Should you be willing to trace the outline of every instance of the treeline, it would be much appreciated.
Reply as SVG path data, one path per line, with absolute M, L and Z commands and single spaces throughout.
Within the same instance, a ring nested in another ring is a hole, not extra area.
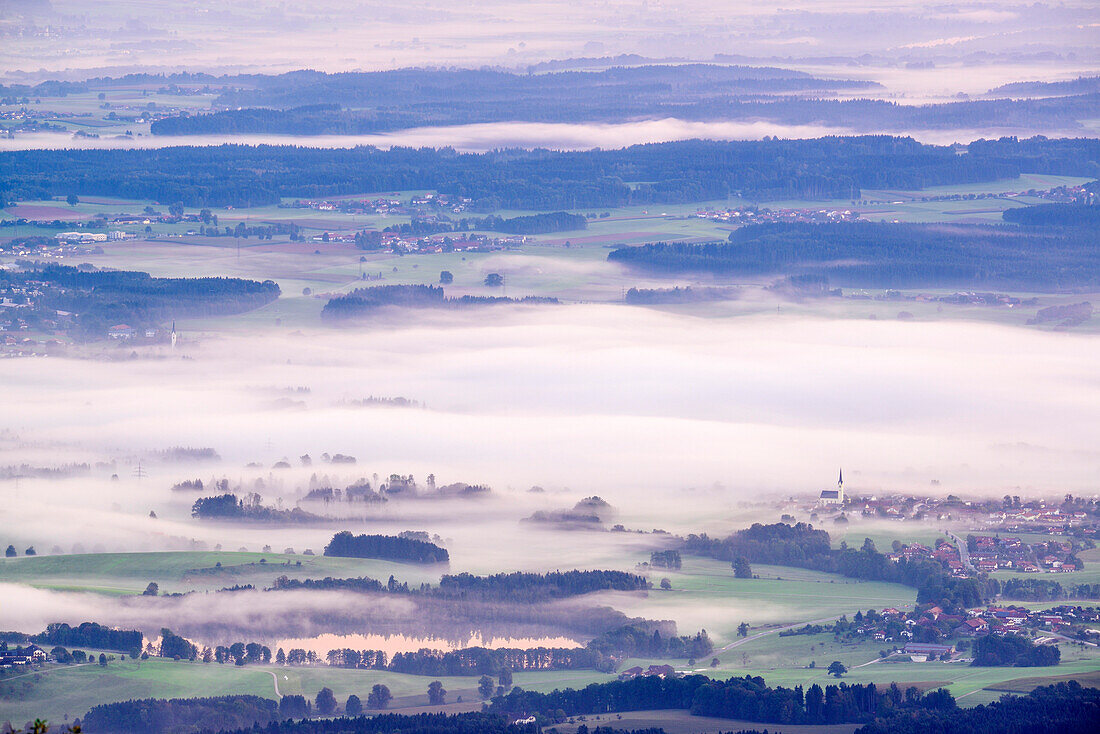
M 447 599 L 469 599 L 479 601 L 506 601 L 512 603 L 533 603 L 576 596 L 603 590 L 632 591 L 648 589 L 648 579 L 639 575 L 613 570 L 572 570 L 541 573 L 515 572 L 481 576 L 464 573 L 456 575 L 443 575 L 438 586 L 424 585 L 410 589 L 407 583 L 398 583 L 392 576 L 387 584 L 368 577 L 351 578 L 293 579 L 283 576 L 276 579 L 271 590 L 315 589 L 320 590 L 345 590 L 374 593 L 382 592 L 412 594 Z M 390 536 L 358 536 L 365 537 L 385 538 Z M 374 548 L 366 552 L 379 552 Z
M 202 134 L 236 132 L 359 134 L 417 126 L 518 120 L 572 122 L 632 119 L 641 116 L 672 116 L 695 105 L 741 97 L 816 91 L 875 88 L 880 85 L 870 81 L 817 79 L 803 72 L 764 67 L 685 64 L 617 67 L 598 71 L 560 71 L 535 75 L 485 69 L 405 69 L 377 72 L 326 73 L 301 70 L 280 75 L 243 75 L 219 79 L 226 87 L 213 104 L 230 110 L 218 114 L 166 119 L 152 129 L 154 134 Z M 340 112 L 334 101 L 355 109 Z
M 973 142 L 964 148 L 925 145 L 908 138 L 868 136 L 727 142 L 689 141 L 634 146 L 622 149 L 567 152 L 509 150 L 460 155 L 449 149 L 372 148 L 324 149 L 287 146 L 252 146 L 180 147 L 155 150 L 41 150 L 0 152 L 0 199 L 41 199 L 71 194 L 176 202 L 192 207 L 225 206 L 243 207 L 276 204 L 281 197 L 318 198 L 372 191 L 427 189 L 472 199 L 477 210 L 520 209 L 542 211 L 714 200 L 737 194 L 751 199 L 858 199 L 862 188 L 914 190 L 937 185 L 983 182 L 1018 176 L 1023 172 L 1100 177 L 1100 140 L 1039 138 Z
M 583 215 L 560 212 L 553 212 L 507 218 L 492 215 L 481 218 L 474 217 L 455 220 L 444 217 L 423 218 L 414 216 L 410 222 L 388 226 L 383 231 L 396 233 L 407 236 L 429 236 L 433 234 L 477 231 L 492 231 L 520 235 L 538 234 L 587 229 L 587 218 Z M 372 237 L 370 233 L 364 232 L 357 235 L 356 244 L 362 249 L 372 249 L 381 245 L 381 236 Z
M 970 734 L 977 731 L 986 734 L 1093 734 L 1100 724 L 1100 689 L 1082 687 L 1076 680 L 1054 685 L 1038 687 L 1025 696 L 1005 695 L 995 702 L 974 707 L 935 710 L 917 709 L 899 712 L 890 717 L 880 718 L 857 730 L 856 734 Z
M 1008 209 L 1003 212 L 1002 217 L 1004 221 L 1027 226 L 1066 226 L 1100 228 L 1100 206 L 1094 205 L 1063 203 L 1053 203 Z
M 135 650 L 142 650 L 143 634 L 136 630 L 118 630 L 92 622 L 84 622 L 74 628 L 65 623 L 50 623 L 44 631 L 32 638 L 35 643 L 46 645 L 59 645 L 71 647 L 79 646 L 103 650 L 113 650 L 128 653 Z
M 395 536 L 375 535 L 354 535 L 348 531 L 342 531 L 335 534 L 323 551 L 323 555 L 337 557 L 372 558 L 420 563 L 449 563 L 449 554 L 447 550 L 427 541 Z
M 456 734 L 534 734 L 540 730 L 536 724 L 515 724 L 509 719 L 500 715 L 480 712 L 458 714 L 424 713 L 407 715 L 397 714 L 379 714 L 368 717 L 304 719 L 288 719 L 252 728 L 243 728 L 235 732 L 224 731 L 220 734 Z
M 453 575 L 444 575 L 434 593 L 451 598 L 467 598 L 490 601 L 504 601 L 530 603 L 581 595 L 604 590 L 627 591 L 646 590 L 649 585 L 645 577 L 627 572 L 612 570 L 572 570 L 541 573 L 520 572 L 495 574 L 488 576 L 475 576 L 468 573 Z
M 323 320 L 338 321 L 368 315 L 383 307 L 414 308 L 442 308 L 453 309 L 504 304 L 558 304 L 557 298 L 528 296 L 520 298 L 466 295 L 459 297 L 447 297 L 442 287 L 431 285 L 385 285 L 356 289 L 349 293 L 331 298 L 323 307 L 321 315 Z
M 503 671 L 589 670 L 613 673 L 624 658 L 634 657 L 697 660 L 713 653 L 713 644 L 705 630 L 689 636 L 661 635 L 659 630 L 644 622 L 639 621 L 602 633 L 583 647 L 569 648 L 509 648 L 491 649 L 476 647 L 445 651 L 424 648 L 414 652 L 396 653 L 390 658 L 382 650 L 333 649 L 326 656 L 328 664 L 338 667 L 372 669 L 419 675 L 450 676 L 498 675 Z
M 973 648 L 973 659 L 971 665 L 981 667 L 1000 666 L 1028 667 L 1057 665 L 1060 661 L 1060 649 L 1055 645 L 1037 645 L 1029 638 L 1014 634 L 998 635 L 991 635 L 976 638 Z
M 732 300 L 738 298 L 740 294 L 739 289 L 731 287 L 687 287 L 648 289 L 630 288 L 625 295 L 625 303 L 633 305 L 658 305 L 690 303 L 721 300 Z
M 505 695 L 493 698 L 487 710 L 515 716 L 538 714 L 551 719 L 558 710 L 572 716 L 631 711 L 670 709 L 689 710 L 695 715 L 784 724 L 827 724 L 869 722 L 876 717 L 910 709 L 953 710 L 956 702 L 943 688 L 925 695 L 911 687 L 903 693 L 895 683 L 881 691 L 873 684 L 812 685 L 804 691 L 800 685 L 792 689 L 767 686 L 763 678 L 748 676 L 719 681 L 698 675 L 690 675 L 683 678 L 644 676 L 629 680 L 590 685 L 580 690 L 569 689 L 540 693 L 514 688 Z
M 193 517 L 201 519 L 221 519 L 269 522 L 313 522 L 322 518 L 297 507 L 282 510 L 262 504 L 262 497 L 254 493 L 240 499 L 236 494 L 226 493 L 226 494 L 197 498 L 193 504 L 191 513 Z
M 839 549 L 832 549 L 828 533 L 805 523 L 764 525 L 757 523 L 724 539 L 711 538 L 705 534 L 687 536 L 683 550 L 731 562 L 741 556 L 752 562 L 792 566 L 833 573 L 853 578 L 903 584 L 917 589 L 917 604 L 937 604 L 945 609 L 958 610 L 974 607 L 995 596 L 1000 589 L 998 582 L 987 578 L 959 578 L 949 575 L 940 562 L 928 559 L 901 560 L 895 563 L 879 552 L 868 538 L 859 550 L 845 545 Z
M 1086 583 L 1074 584 L 1064 587 L 1058 581 L 1030 578 L 1010 578 L 1003 582 L 1001 588 L 1001 595 L 1006 599 L 1025 601 L 1051 601 L 1065 599 L 1100 599 L 1100 583 Z
M 152 734 L 175 732 L 192 732 L 250 728 L 257 724 L 263 726 L 279 720 L 276 701 L 252 695 L 233 695 L 215 697 L 180 699 L 144 699 L 98 705 L 91 708 L 81 720 L 82 730 L 98 734 L 141 732 Z
M 734 276 L 817 276 L 836 284 L 865 287 L 998 287 L 1049 290 L 1100 285 L 1100 252 L 1094 247 L 1095 233 L 1087 229 L 1069 228 L 1026 230 L 1001 226 L 860 222 L 840 223 L 770 223 L 741 227 L 730 234 L 728 243 L 696 244 L 662 242 L 616 249 L 609 254 L 608 260 L 661 273 L 699 272 Z

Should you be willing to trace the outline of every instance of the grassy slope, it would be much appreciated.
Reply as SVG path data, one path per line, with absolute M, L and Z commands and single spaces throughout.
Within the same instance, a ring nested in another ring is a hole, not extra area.
M 391 574 L 408 582 L 437 581 L 446 568 L 366 559 L 336 558 L 275 553 L 213 552 L 190 552 L 118 553 L 25 557 L 0 561 L 0 582 L 24 583 L 41 588 L 77 589 L 119 594 L 140 593 L 150 581 L 155 581 L 164 592 L 216 589 L 239 584 L 269 585 L 277 577 L 307 578 L 368 576 L 384 580 Z

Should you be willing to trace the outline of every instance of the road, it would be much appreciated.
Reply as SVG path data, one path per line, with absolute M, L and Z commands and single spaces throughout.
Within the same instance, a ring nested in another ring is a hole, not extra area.
M 968 548 L 965 540 L 953 533 L 945 530 L 945 533 L 956 543 L 959 550 L 961 563 L 971 572 L 976 572 L 976 570 L 969 560 Z
M 729 644 L 719 650 L 719 653 L 732 649 L 764 636 L 777 633 L 784 630 L 793 629 L 804 626 L 808 624 L 816 624 L 835 621 L 839 619 L 841 615 L 837 615 L 831 617 L 802 622 L 786 626 L 773 628 L 765 631 L 750 635 Z
M 279 688 L 277 676 L 275 672 L 267 671 L 272 675 L 273 679 L 275 695 L 280 698 L 282 697 Z

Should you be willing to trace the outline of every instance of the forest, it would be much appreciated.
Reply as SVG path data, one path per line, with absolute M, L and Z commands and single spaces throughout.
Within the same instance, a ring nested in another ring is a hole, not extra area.
M 403 537 L 379 535 L 354 535 L 348 531 L 337 532 L 323 550 L 323 555 L 337 557 L 372 558 L 424 563 L 446 563 L 450 560 L 447 550 L 430 542 Z
M 371 148 L 323 149 L 286 146 L 253 146 L 173 147 L 156 150 L 36 150 L 0 152 L 0 199 L 37 199 L 73 194 L 178 202 L 190 207 L 223 206 L 244 207 L 277 204 L 281 197 L 314 198 L 367 192 L 427 189 L 472 199 L 477 210 L 520 209 L 539 211 L 716 200 L 738 195 L 754 201 L 773 199 L 858 199 L 863 188 L 916 190 L 930 186 L 981 182 L 1014 177 L 1024 172 L 1100 177 L 1100 139 L 1005 138 L 957 147 L 925 145 L 908 138 L 865 136 L 791 140 L 769 139 L 737 142 L 689 141 L 633 146 L 623 149 L 568 152 L 506 150 L 463 155 L 450 149 Z
M 1054 203 L 1007 209 L 1002 215 L 1004 221 L 1026 226 L 1059 226 L 1100 228 L 1100 206 L 1093 205 L 1062 203 Z
M 142 648 L 143 636 L 141 632 L 136 630 L 118 630 L 92 622 L 84 622 L 76 627 L 63 623 L 52 623 L 47 626 L 44 632 L 32 638 L 38 644 L 88 647 L 100 650 L 113 650 L 128 653 Z
M 536 713 L 552 719 L 557 710 L 568 716 L 598 714 L 612 712 L 667 709 L 688 709 L 695 715 L 784 724 L 860 723 L 908 709 L 953 710 L 956 705 L 951 695 L 942 689 L 922 694 L 914 687 L 903 691 L 895 684 L 879 689 L 873 684 L 831 684 L 824 687 L 814 684 L 804 691 L 801 685 L 792 689 L 768 686 L 761 677 L 746 676 L 720 681 L 699 675 L 689 675 L 683 678 L 642 676 L 628 680 L 589 685 L 579 690 L 569 689 L 540 693 L 514 688 L 506 694 L 492 698 L 489 711 L 518 716 Z
M 958 225 L 861 222 L 821 224 L 777 223 L 751 225 L 732 231 L 726 243 L 696 244 L 662 242 L 613 250 L 608 260 L 659 273 L 699 272 L 733 276 L 811 276 L 827 278 L 830 284 L 857 287 L 914 287 L 1013 288 L 1046 291 L 1100 286 L 1100 251 L 1095 246 L 1095 232 L 1086 228 L 1024 229 L 998 225 Z
M 902 712 L 897 715 L 878 719 L 857 730 L 857 734 L 970 734 L 977 732 L 984 734 L 1092 734 L 1100 724 L 1100 689 L 1083 687 L 1074 680 L 1064 683 L 1038 687 L 1025 696 L 1007 695 L 992 703 L 973 707 L 944 710 L 928 710 L 920 709 Z
M 1056 665 L 1060 662 L 1061 652 L 1057 645 L 1038 645 L 1028 638 L 1017 634 L 999 635 L 990 634 L 976 639 L 973 648 L 973 660 L 971 665 L 980 667 L 999 666 L 1031 667 Z
M 499 296 L 474 296 L 446 297 L 442 286 L 418 285 L 387 285 L 356 289 L 348 293 L 336 296 L 327 301 L 321 312 L 321 320 L 333 322 L 367 316 L 384 307 L 453 309 L 508 304 L 557 304 L 558 298 L 529 296 L 518 298 Z
M 138 732 L 210 731 L 251 727 L 255 724 L 265 725 L 278 720 L 278 707 L 275 701 L 252 695 L 233 695 L 216 697 L 181 699 L 145 699 L 98 705 L 90 709 L 81 720 L 82 729 L 89 732 L 108 734 Z

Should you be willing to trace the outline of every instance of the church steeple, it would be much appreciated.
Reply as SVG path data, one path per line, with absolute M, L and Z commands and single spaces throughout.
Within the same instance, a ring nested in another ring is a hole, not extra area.
M 842 467 L 839 472 L 838 485 L 838 489 L 842 489 L 843 487 L 843 474 Z

